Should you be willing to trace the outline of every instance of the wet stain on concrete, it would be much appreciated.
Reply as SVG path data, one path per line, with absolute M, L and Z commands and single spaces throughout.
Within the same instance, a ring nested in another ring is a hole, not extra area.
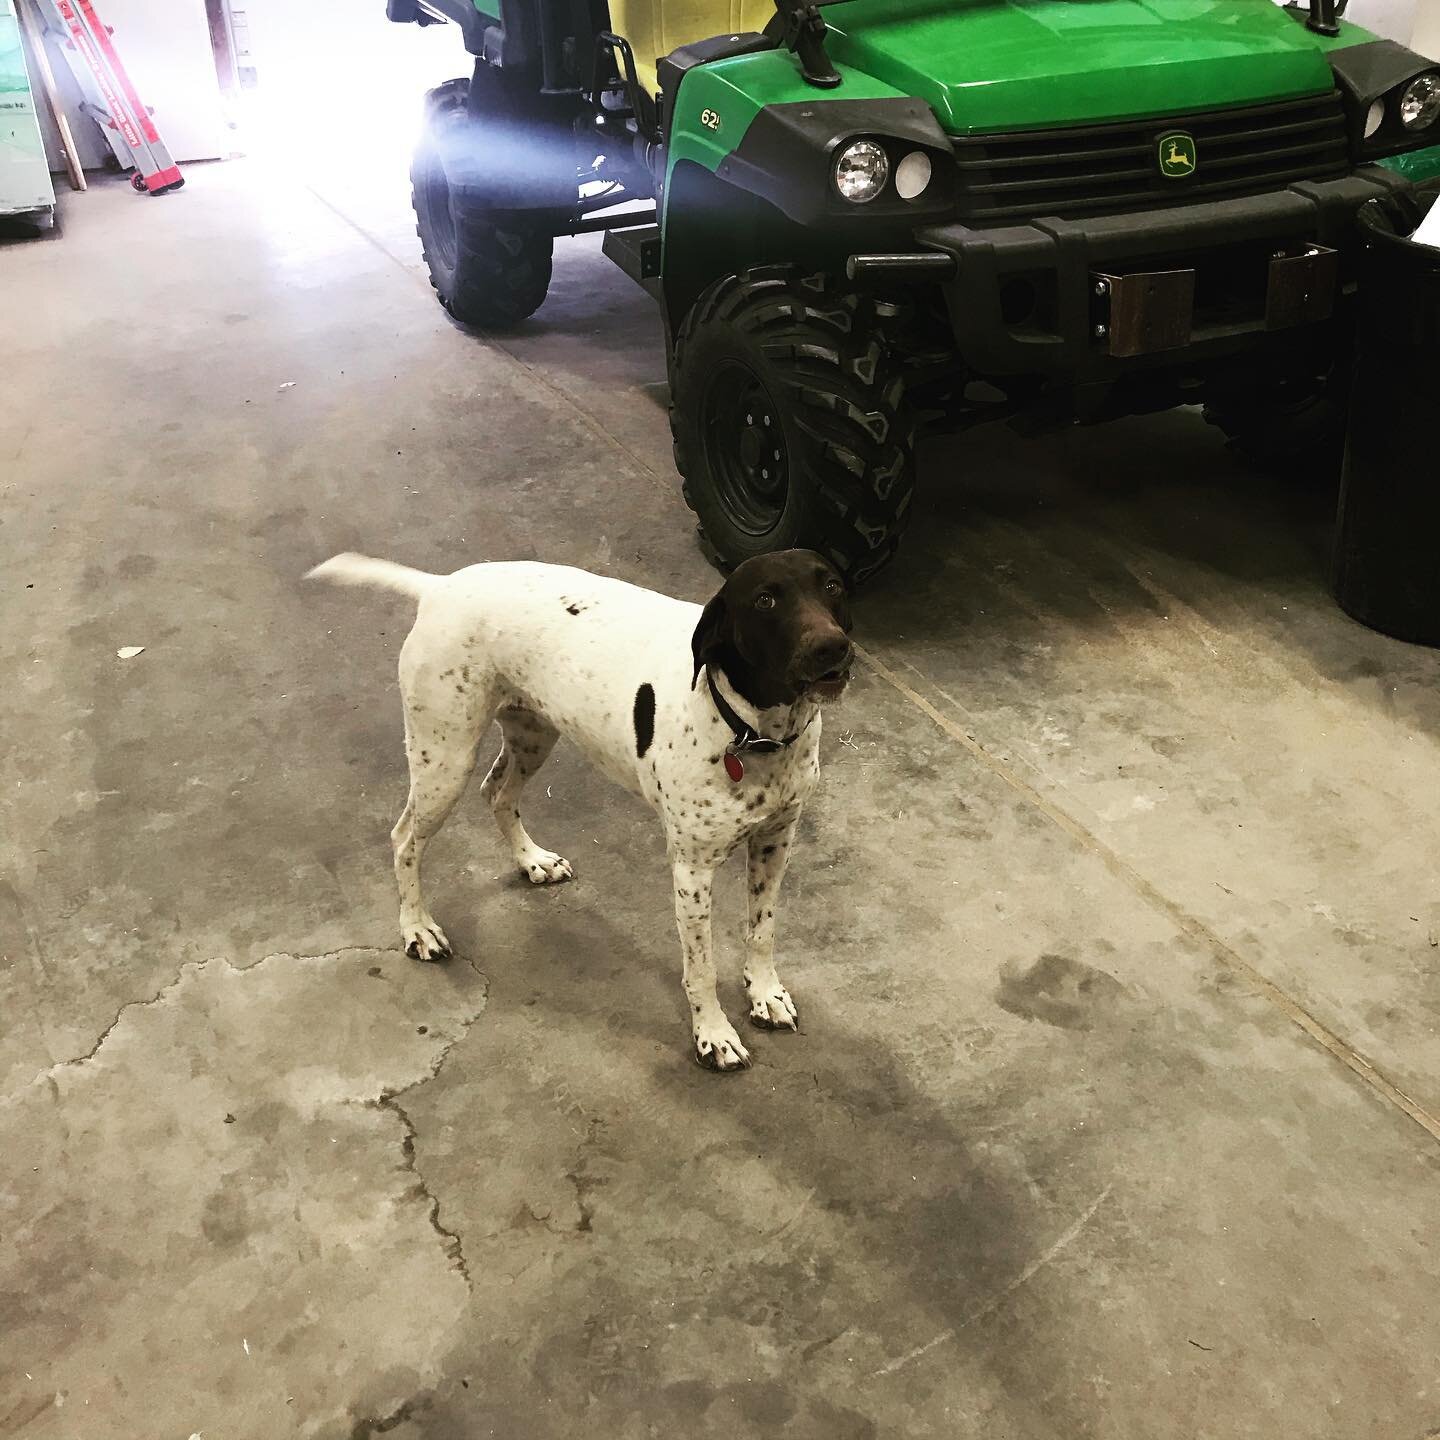
M 1042 955 L 1028 968 L 1008 967 L 1003 971 L 995 997 L 1002 1009 L 1029 1020 L 1036 1020 L 1065 1029 L 1087 1030 L 1124 996 L 1124 987 L 1107 973 L 1063 955 L 1048 953 Z

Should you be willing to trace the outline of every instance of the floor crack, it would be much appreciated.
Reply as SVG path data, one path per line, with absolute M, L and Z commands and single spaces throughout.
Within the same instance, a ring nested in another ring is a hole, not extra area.
M 399 1098 L 436 1079 L 453 1050 L 483 1012 L 488 987 L 484 975 L 472 961 L 465 961 L 481 982 L 481 991 L 475 1013 L 461 1022 L 457 1035 L 442 1046 L 425 1073 L 407 1085 L 383 1091 L 378 1099 L 362 1102 L 395 1113 L 405 1130 L 402 1142 L 403 1167 L 414 1176 L 416 1194 L 427 1199 L 430 1224 L 442 1241 L 453 1267 L 461 1274 L 468 1290 L 474 1289 L 459 1234 L 445 1226 L 440 1217 L 440 1202 L 419 1170 L 415 1153 L 416 1127 Z M 0 1101 L 0 1106 L 8 1106 L 36 1085 L 49 1080 L 53 1087 L 55 1075 L 63 1069 L 82 1066 L 95 1058 L 128 1012 L 153 1006 L 161 1002 L 187 978 L 187 971 L 198 973 L 216 961 L 211 957 L 183 963 L 177 974 L 149 998 L 124 1002 L 87 1052 L 52 1064 Z M 312 954 L 276 951 L 246 965 L 237 965 L 226 957 L 218 957 L 236 973 L 248 973 L 273 960 L 310 963 L 334 959 L 351 952 L 403 955 L 399 947 L 349 946 Z
M 246 964 L 238 964 L 224 956 L 183 962 L 177 973 L 150 997 L 124 1002 L 101 1031 L 92 1046 L 84 1053 L 57 1061 L 37 1072 L 13 1091 L 0 1098 L 0 1105 L 9 1105 L 34 1086 L 52 1078 L 59 1070 L 82 1065 L 94 1059 L 126 1014 L 131 1010 L 148 1008 L 160 1002 L 185 979 L 187 970 L 201 971 L 218 958 L 235 971 L 245 974 L 277 958 L 312 963 L 355 953 L 405 955 L 400 946 L 388 947 L 357 945 L 308 954 L 280 951 L 271 952 Z M 483 983 L 486 977 L 472 961 L 465 961 Z M 441 1055 L 441 1063 L 451 1047 L 447 1045 Z
M 378 1100 L 368 1103 L 397 1115 L 403 1127 L 402 1149 L 403 1167 L 414 1177 L 413 1194 L 427 1202 L 427 1214 L 430 1225 L 442 1242 L 442 1246 L 452 1266 L 462 1277 L 469 1292 L 473 1293 L 473 1284 L 460 1233 L 442 1222 L 440 1200 L 419 1168 L 416 1152 L 418 1129 L 400 1098 L 437 1079 L 451 1053 L 464 1037 L 482 1012 L 487 990 L 482 990 L 481 1006 L 471 1018 L 462 1022 L 458 1034 L 443 1046 L 425 1075 L 402 1087 L 384 1090 Z M 467 962 L 484 983 L 484 976 L 473 963 Z
M 254 960 L 241 964 L 225 959 L 231 969 L 241 973 L 246 973 L 274 960 L 281 959 L 310 963 L 338 958 L 352 954 L 391 954 L 407 959 L 401 946 L 361 945 L 349 945 L 312 953 L 302 953 L 283 951 L 272 951 Z
M 94 1059 L 126 1014 L 132 1010 L 149 1008 L 159 1003 L 185 979 L 187 970 L 201 970 L 212 962 L 207 958 L 182 964 L 179 971 L 154 994 L 146 998 L 124 1002 L 101 1032 L 89 1050 L 79 1055 L 57 1061 L 37 1072 L 26 1082 L 0 1100 L 0 1104 L 9 1105 L 31 1088 L 53 1078 L 60 1070 L 83 1065 Z
M 412 1118 L 398 1098 L 399 1092 L 385 1092 L 375 1104 L 380 1108 L 390 1111 L 399 1118 L 404 1128 L 402 1143 L 403 1168 L 414 1177 L 413 1195 L 426 1199 L 429 1224 L 440 1239 L 453 1268 L 462 1276 L 468 1291 L 473 1292 L 473 1283 L 459 1233 L 443 1224 L 439 1199 L 418 1167 L 415 1149 L 418 1133 Z M 439 1065 L 427 1079 L 433 1079 Z

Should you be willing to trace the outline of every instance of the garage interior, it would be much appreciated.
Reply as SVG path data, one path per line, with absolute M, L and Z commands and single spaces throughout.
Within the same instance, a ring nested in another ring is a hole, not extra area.
M 430 851 L 428 888 L 458 956 L 421 966 L 399 951 L 387 839 L 407 786 L 394 662 L 412 616 L 403 598 L 306 585 L 307 568 L 348 548 L 443 572 L 502 557 L 577 565 L 699 602 L 717 588 L 672 470 L 664 351 L 655 306 L 584 237 L 558 245 L 550 300 L 510 335 L 467 334 L 433 303 L 404 177 L 421 66 L 459 74 L 465 58 L 436 31 L 387 28 L 380 4 L 327 8 L 344 80 L 275 101 L 284 122 L 245 156 L 188 166 L 182 193 L 148 200 L 99 171 L 44 238 L 0 242 L 6 362 L 0 412 L 0 571 L 4 587 L 0 856 L 0 1435 L 45 1440 L 651 1436 L 924 1437 L 1423 1440 L 1440 1434 L 1437 1182 L 1440 1178 L 1440 658 L 1347 619 L 1328 590 L 1334 487 L 1273 480 L 1235 455 L 1193 409 L 1028 440 L 999 427 L 924 442 L 918 512 L 899 559 L 856 600 L 856 679 L 824 725 L 822 778 L 787 879 L 779 948 L 802 1031 L 754 1037 L 752 1069 L 720 1078 L 690 1061 L 663 842 L 652 815 L 562 744 L 527 798 L 532 832 L 576 863 L 575 883 L 538 891 L 514 874 L 474 787 Z M 738 1018 L 743 871 L 727 869 L 716 906 L 723 1003 Z M 355 96 L 384 91 L 383 55 L 414 54 L 357 143 Z

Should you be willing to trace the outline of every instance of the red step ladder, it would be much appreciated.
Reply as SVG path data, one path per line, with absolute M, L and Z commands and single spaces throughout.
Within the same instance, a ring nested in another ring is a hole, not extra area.
M 59 38 L 62 50 L 84 97 L 83 109 L 99 123 L 121 166 L 132 171 L 131 184 L 139 193 L 160 194 L 180 188 L 185 182 L 118 55 L 109 28 L 99 19 L 92 0 L 35 0 L 48 29 Z

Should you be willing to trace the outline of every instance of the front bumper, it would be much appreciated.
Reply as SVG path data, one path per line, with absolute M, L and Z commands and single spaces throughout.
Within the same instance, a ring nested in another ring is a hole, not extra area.
M 960 354 L 974 372 L 998 376 L 1033 375 L 1099 382 L 1147 368 L 1172 368 L 1249 350 L 1274 338 L 1273 317 L 1268 325 L 1264 291 L 1266 263 L 1275 253 L 1316 244 L 1341 253 L 1339 302 L 1355 287 L 1349 259 L 1355 250 L 1355 213 L 1369 199 L 1409 186 L 1404 179 L 1379 166 L 1367 166 L 1335 181 L 1298 183 L 1285 190 L 1247 198 L 1077 220 L 1039 218 L 1022 225 L 977 229 L 955 222 L 917 229 L 919 244 L 952 256 L 957 266 L 945 294 Z M 1197 292 L 1188 343 L 1137 357 L 1116 357 L 1096 330 L 1096 277 L 1103 274 L 1194 270 Z

